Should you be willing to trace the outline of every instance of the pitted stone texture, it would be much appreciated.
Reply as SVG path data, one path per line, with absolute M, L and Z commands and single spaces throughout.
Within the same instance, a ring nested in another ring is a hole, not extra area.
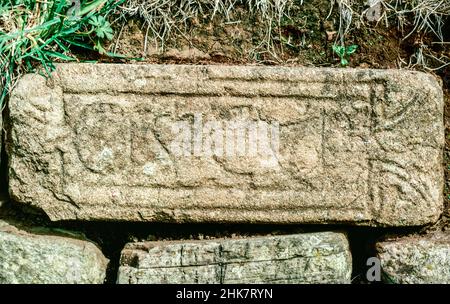
M 391 283 L 414 284 L 450 284 L 450 231 L 445 232 L 439 232 L 422 236 L 414 236 L 384 241 L 377 244 L 378 256 L 380 258 L 385 280 Z
M 347 239 L 344 234 L 331 232 L 322 232 L 280 236 L 276 236 L 240 239 L 221 239 L 205 241 L 148 242 L 127 244 L 122 252 L 118 278 L 118 283 L 131 284 L 170 283 L 168 284 L 195 283 L 349 283 L 351 278 L 351 256 Z
M 15 284 L 98 284 L 104 283 L 108 261 L 94 244 L 90 242 L 62 236 L 36 234 L 19 229 L 3 220 L 0 220 L 0 283 Z
M 352 223 L 367 225 L 394 226 L 420 225 L 436 221 L 443 209 L 443 179 L 442 152 L 444 141 L 442 90 L 434 78 L 424 73 L 393 70 L 318 69 L 277 67 L 221 66 L 60 64 L 52 81 L 47 82 L 39 75 L 27 75 L 19 82 L 10 99 L 10 134 L 8 138 L 10 195 L 18 202 L 42 208 L 53 221 L 64 219 L 195 222 Z M 207 147 L 208 122 L 218 122 L 223 126 L 234 121 L 247 122 L 251 125 L 275 126 L 266 138 L 273 157 L 251 152 L 252 137 L 221 137 L 219 143 L 227 147 L 225 138 L 231 138 L 238 148 L 247 147 L 244 154 L 214 154 L 208 157 L 194 149 Z M 190 139 L 182 156 L 173 144 L 182 135 Z M 177 124 L 186 124 L 187 135 L 176 129 Z M 202 129 L 194 127 L 202 119 Z

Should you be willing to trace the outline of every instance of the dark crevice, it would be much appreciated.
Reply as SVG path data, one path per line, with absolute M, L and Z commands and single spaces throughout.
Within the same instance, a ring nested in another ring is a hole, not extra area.
M 367 266 L 367 260 L 372 257 L 376 257 L 376 252 L 375 245 L 377 241 L 383 238 L 382 237 L 396 229 L 398 234 L 407 234 L 414 230 L 414 228 L 388 229 L 389 228 L 361 227 L 349 227 L 347 228 L 351 254 L 352 254 L 352 284 L 359 284 L 380 283 L 382 282 L 368 282 L 366 275 L 370 266 Z
M 442 30 L 444 41 L 450 41 L 450 16 L 445 16 L 444 15 L 443 20 L 444 25 Z
M 0 113 L 3 117 L 2 122 L 3 122 L 0 126 L 0 143 L 1 147 L 0 152 L 0 200 L 5 197 L 7 196 L 8 189 L 7 184 L 7 159 L 5 143 L 5 139 L 4 128 L 6 117 L 5 112 L 7 111 L 1 111 L 1 113 Z

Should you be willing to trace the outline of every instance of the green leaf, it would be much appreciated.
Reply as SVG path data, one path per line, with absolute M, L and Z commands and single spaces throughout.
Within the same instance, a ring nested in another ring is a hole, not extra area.
M 79 11 L 77 15 L 80 16 L 84 15 L 96 9 L 109 0 L 97 0 L 83 8 Z
M 145 59 L 141 57 L 132 57 L 119 54 L 118 54 L 111 52 L 107 52 L 105 53 L 108 57 L 122 59 L 133 60 L 140 61 L 144 61 Z
M 76 46 L 90 50 L 95 50 L 93 49 L 95 48 L 90 45 L 86 43 L 81 42 L 70 39 L 65 39 L 63 40 L 70 44 Z
M 94 49 L 98 51 L 101 54 L 106 54 L 107 52 L 103 47 L 100 41 L 100 40 L 97 39 L 95 42 Z
M 345 47 L 336 45 L 333 45 L 333 50 L 339 57 L 343 57 L 345 54 Z
M 359 45 L 351 45 L 346 48 L 346 52 L 348 55 L 352 54 L 357 50 L 358 46 Z
M 8 12 L 10 9 L 9 5 L 7 4 L 0 4 L 0 16 L 4 15 L 4 14 L 8 13 Z
M 92 16 L 89 22 L 94 28 L 95 32 L 98 38 L 105 39 L 111 40 L 113 37 L 113 31 L 111 27 L 111 24 L 102 16 Z
M 341 58 L 341 65 L 344 66 L 348 65 L 348 60 L 344 58 Z
M 76 59 L 72 57 L 70 57 L 62 53 L 47 51 L 46 50 L 46 55 L 56 58 L 57 58 L 64 61 L 75 61 Z
M 66 46 L 61 42 L 57 39 L 54 39 L 54 41 L 64 52 L 69 53 L 70 51 L 67 46 Z

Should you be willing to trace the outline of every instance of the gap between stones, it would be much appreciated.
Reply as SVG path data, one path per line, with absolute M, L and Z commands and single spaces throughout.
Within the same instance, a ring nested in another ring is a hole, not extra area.
M 8 192 L 7 185 L 8 183 L 7 178 L 8 174 L 7 169 L 7 161 L 8 161 L 6 153 L 5 144 L 4 124 L 6 116 L 6 111 L 1 111 L 0 114 L 3 117 L 0 117 L 0 201 L 2 197 L 2 196 L 7 194 Z

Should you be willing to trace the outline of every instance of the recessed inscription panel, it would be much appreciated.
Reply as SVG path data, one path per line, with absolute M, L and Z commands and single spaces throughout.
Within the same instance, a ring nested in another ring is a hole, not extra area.
M 66 218 L 159 221 L 276 222 L 287 223 L 352 222 L 377 225 L 409 225 L 433 221 L 440 212 L 442 179 L 440 164 L 442 141 L 442 96 L 434 80 L 423 74 L 405 72 L 249 67 L 78 65 L 60 65 L 55 76 L 54 87 L 39 79 L 34 80 L 40 94 L 31 96 L 19 86 L 11 100 L 19 105 L 11 110 L 12 143 L 8 146 L 11 156 L 11 190 L 17 200 L 40 206 L 54 219 Z M 33 120 L 40 115 L 45 123 L 31 133 L 19 119 Z M 411 81 L 411 74 L 419 75 L 421 90 L 403 85 Z

